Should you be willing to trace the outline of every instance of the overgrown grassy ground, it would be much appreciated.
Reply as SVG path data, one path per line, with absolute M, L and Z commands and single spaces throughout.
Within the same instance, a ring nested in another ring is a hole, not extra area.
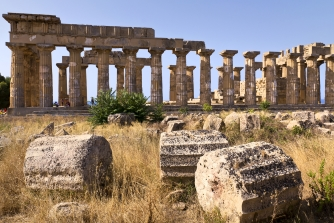
M 157 124 L 137 123 L 129 127 L 119 127 L 112 125 L 99 126 L 93 129 L 84 117 L 57 117 L 45 116 L 43 117 L 8 117 L 0 118 L 0 134 L 4 134 L 12 140 L 11 146 L 0 148 L 0 222 L 48 222 L 48 212 L 54 204 L 67 201 L 75 201 L 88 204 L 90 208 L 90 217 L 92 222 L 225 222 L 222 216 L 216 211 L 205 215 L 197 201 L 195 189 L 193 185 L 173 185 L 161 182 L 159 168 L 159 136 L 149 134 L 145 129 L 153 127 L 163 128 Z M 99 197 L 85 193 L 57 191 L 31 191 L 25 187 L 23 175 L 23 165 L 26 148 L 29 146 L 28 139 L 30 135 L 38 133 L 50 122 L 59 125 L 71 121 L 76 121 L 75 125 L 66 129 L 70 134 L 79 134 L 88 133 L 102 135 L 109 141 L 113 154 L 113 170 L 112 193 L 109 197 Z M 333 222 L 333 212 L 329 208 L 318 213 L 312 200 L 311 191 L 309 187 L 310 179 L 306 174 L 311 170 L 317 172 L 322 159 L 326 159 L 325 172 L 327 173 L 334 168 L 334 152 L 333 139 L 328 136 L 320 135 L 310 132 L 305 132 L 300 135 L 295 135 L 290 131 L 286 130 L 282 124 L 262 114 L 262 129 L 247 133 L 240 134 L 237 126 L 222 129 L 229 139 L 231 145 L 241 144 L 253 141 L 266 141 L 276 144 L 292 157 L 300 170 L 305 184 L 303 191 L 303 200 L 298 215 L 288 222 Z M 179 201 L 187 203 L 187 211 L 174 210 L 172 204 Z M 184 193 L 178 197 L 166 198 L 169 193 L 178 189 L 184 189 Z M 201 125 L 193 125 L 194 121 L 187 123 L 187 129 L 199 128 Z M 23 131 L 13 132 L 13 127 L 23 126 Z M 229 112 L 223 112 L 220 116 L 225 117 Z

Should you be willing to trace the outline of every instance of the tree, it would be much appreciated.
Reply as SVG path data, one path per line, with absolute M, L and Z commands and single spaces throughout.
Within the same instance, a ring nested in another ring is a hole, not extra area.
M 9 77 L 5 77 L 0 74 L 0 109 L 9 107 L 10 88 L 10 79 Z

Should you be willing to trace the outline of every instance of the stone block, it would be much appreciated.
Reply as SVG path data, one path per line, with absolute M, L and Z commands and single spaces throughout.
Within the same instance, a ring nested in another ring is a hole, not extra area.
M 65 135 L 67 136 L 50 137 L 48 136 L 35 139 L 29 146 L 26 152 L 24 166 L 23 170 L 25 179 L 26 186 L 35 189 L 60 189 L 71 190 L 96 189 L 103 185 L 106 176 L 110 177 L 110 168 L 112 161 L 112 152 L 108 142 L 103 136 L 89 135 Z
M 160 160 L 161 172 L 162 178 L 194 178 L 194 174 L 196 170 L 196 166 L 199 159 L 205 152 L 211 151 L 228 147 L 228 142 L 224 134 L 220 132 L 213 130 L 193 130 L 191 131 L 184 130 L 180 131 L 176 131 L 168 133 L 162 133 L 160 139 Z
M 334 130 L 334 123 L 323 123 L 323 127 L 328 128 L 326 129 Z
M 209 115 L 206 119 L 203 126 L 203 130 L 217 130 L 217 131 L 221 130 L 223 124 L 223 120 L 215 115 Z
M 296 125 L 298 127 L 302 127 L 301 123 L 303 122 L 301 121 L 291 120 L 286 127 L 286 128 L 292 130 Z
M 108 123 L 111 124 L 117 124 L 122 126 L 127 125 L 131 125 L 134 120 L 135 122 L 135 117 L 133 113 L 118 113 L 116 114 L 112 114 L 108 116 Z
M 88 205 L 80 204 L 76 202 L 63 202 L 55 205 L 50 209 L 48 218 L 53 222 L 89 222 L 89 209 Z
M 227 116 L 226 117 L 224 121 L 224 123 L 226 126 L 235 124 L 239 125 L 240 123 L 240 115 L 238 114 L 239 113 L 233 112 Z
M 311 123 L 315 123 L 315 119 L 314 112 L 308 111 L 300 111 L 296 112 L 292 112 L 292 119 L 298 121 L 305 121 L 307 120 L 311 122 Z
M 166 116 L 161 122 L 161 124 L 167 124 L 169 121 L 178 120 L 178 116 Z
M 169 132 L 182 130 L 185 125 L 185 122 L 181 120 L 173 120 L 175 121 L 170 121 L 168 122 L 168 126 L 166 132 Z
M 300 195 L 303 183 L 301 177 L 301 173 L 291 158 L 284 153 L 281 149 L 274 145 L 264 142 L 254 142 L 252 143 L 221 149 L 214 151 L 205 153 L 199 160 L 195 174 L 195 184 L 199 202 L 205 211 L 211 211 L 216 207 L 219 209 L 221 214 L 229 219 L 229 222 L 257 222 L 263 220 L 266 222 L 271 219 L 273 215 L 278 216 L 283 215 L 290 208 L 297 211 L 300 200 Z
M 253 130 L 254 129 L 260 129 L 261 125 L 260 124 L 260 116 L 257 114 L 250 114 L 246 113 L 248 114 L 241 114 L 240 117 L 240 132 Z
M 275 117 L 275 119 L 281 121 L 290 119 L 291 117 L 288 113 L 284 113 L 278 112 Z
M 328 128 L 317 127 L 316 129 L 319 133 L 324 134 L 331 134 L 331 130 L 327 129 Z
M 42 130 L 39 134 L 44 135 L 52 136 L 54 133 L 54 122 L 52 122 Z
M 316 113 L 315 116 L 315 120 L 320 122 L 323 123 L 329 122 L 333 119 L 333 115 L 330 114 L 328 110 L 325 111 Z

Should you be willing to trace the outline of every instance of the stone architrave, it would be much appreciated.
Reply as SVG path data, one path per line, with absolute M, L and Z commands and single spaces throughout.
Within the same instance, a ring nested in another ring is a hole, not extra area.
M 52 107 L 53 105 L 53 89 L 52 68 L 52 57 L 51 53 L 55 48 L 55 46 L 50 44 L 37 44 L 37 48 L 39 51 L 40 62 L 39 63 L 39 107 Z
M 306 59 L 307 67 L 307 75 L 306 94 L 306 104 L 318 104 L 318 94 L 317 89 L 318 91 L 317 84 L 317 61 L 318 55 L 316 54 L 310 54 L 303 57 Z
M 240 83 L 241 79 L 240 77 L 240 73 L 243 68 L 244 67 L 235 67 L 233 68 L 234 74 L 234 94 L 240 96 Z
M 299 103 L 300 99 L 299 100 L 300 92 L 300 81 L 298 77 L 298 73 L 297 58 L 302 54 L 298 53 L 290 53 L 286 55 L 287 61 L 287 77 L 286 96 L 286 103 L 295 105 Z
M 109 56 L 111 51 L 111 47 L 96 46 L 94 49 L 97 51 L 98 55 L 98 89 L 97 87 L 98 92 L 102 91 L 104 92 L 108 90 L 109 90 Z
M 85 105 L 87 104 L 87 78 L 86 69 L 88 68 L 88 64 L 81 64 L 81 81 L 80 83 L 81 87 L 80 87 L 82 99 L 82 104 Z
M 168 68 L 170 71 L 170 83 L 169 100 L 172 101 L 176 101 L 176 73 L 175 75 L 176 70 L 176 66 L 174 65 L 169 65 Z
M 255 70 L 255 66 L 254 68 L 255 62 L 255 57 L 261 53 L 258 51 L 247 51 L 243 53 L 243 55 L 245 58 L 245 104 L 248 105 L 256 105 L 256 87 Z
M 59 73 L 58 96 L 58 101 L 59 105 L 64 106 L 65 104 L 65 98 L 67 98 L 67 73 L 66 68 L 67 70 L 68 64 L 66 63 L 58 63 L 56 64 L 59 69 Z
M 200 57 L 200 104 L 202 105 L 206 104 L 210 104 L 211 106 L 211 72 L 210 57 L 215 50 L 211 49 L 200 49 L 196 52 Z
M 125 76 L 125 90 L 129 92 L 129 93 L 133 93 L 136 92 L 136 55 L 138 51 L 138 48 L 132 47 L 124 47 L 123 49 L 123 53 L 124 51 L 126 57 Z
M 193 74 L 193 70 L 197 67 L 195 66 L 188 66 L 186 67 L 187 83 L 188 100 L 194 99 L 194 87 Z
M 277 100 L 277 82 L 276 63 L 276 59 L 280 54 L 280 52 L 265 52 L 264 55 L 265 66 L 264 71 L 264 75 L 266 79 L 266 99 L 271 105 L 275 105 L 278 103 Z
M 218 90 L 223 91 L 223 68 L 225 67 L 221 66 L 216 68 L 218 71 Z
M 25 51 L 24 49 L 24 85 L 25 103 L 25 107 L 31 107 L 31 84 L 32 80 L 31 71 L 31 62 L 33 53 L 28 47 Z
M 142 65 L 137 65 L 136 68 L 136 92 L 139 93 L 143 93 L 142 86 L 142 69 L 145 67 Z
M 300 103 L 305 103 L 306 101 L 306 71 L 305 73 L 306 65 L 306 60 L 303 59 L 303 57 L 299 57 L 297 60 L 298 68 L 298 77 L 300 80 Z
M 163 94 L 162 87 L 163 89 L 162 82 L 162 62 L 161 57 L 165 50 L 165 48 L 152 47 L 148 50 L 151 55 L 151 105 L 155 105 L 162 104 L 163 102 Z
M 220 53 L 220 54 L 223 58 L 223 104 L 226 105 L 234 105 L 234 85 L 233 66 L 233 56 L 239 52 L 236 50 L 225 50 Z
M 39 103 L 39 58 L 37 54 L 35 53 L 31 55 L 31 72 L 30 70 L 31 76 L 31 107 L 38 107 Z
M 320 55 L 318 59 L 317 60 L 317 89 L 318 93 L 317 98 L 319 104 L 321 104 L 321 98 L 320 83 L 320 67 L 325 61 L 325 59 L 323 55 Z
M 186 56 L 189 52 L 191 50 L 184 48 L 176 48 L 173 50 L 173 54 L 175 54 L 177 58 L 176 63 L 176 71 L 175 69 L 176 77 L 176 105 L 183 106 L 187 106 L 187 85 L 186 66 Z
M 334 54 L 330 54 L 325 56 L 326 64 L 326 69 L 325 86 L 325 104 L 328 105 L 334 105 Z
M 67 49 L 70 53 L 69 72 L 69 98 L 70 106 L 74 107 L 83 106 L 82 102 L 81 89 L 81 68 L 82 60 L 80 55 L 84 48 L 80 45 L 69 45 L 68 44 Z
M 115 65 L 115 67 L 117 70 L 117 86 L 116 88 L 117 92 L 123 90 L 124 88 L 124 72 L 125 66 L 123 65 Z
M 10 48 L 12 52 L 11 63 L 11 71 L 10 92 L 10 108 L 24 107 L 25 106 L 24 85 L 24 51 L 26 48 L 25 44 L 20 44 L 8 43 L 7 41 L 6 45 Z

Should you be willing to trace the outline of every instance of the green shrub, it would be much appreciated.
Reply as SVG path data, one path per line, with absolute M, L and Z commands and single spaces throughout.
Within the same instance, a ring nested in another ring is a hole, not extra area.
M 325 160 L 323 160 L 320 165 L 319 172 L 319 178 L 317 178 L 317 174 L 316 173 L 311 171 L 307 174 L 312 180 L 310 184 L 309 185 L 312 191 L 312 193 L 315 199 L 319 206 L 318 207 L 318 211 L 323 211 L 321 210 L 325 207 L 333 210 L 334 206 L 333 204 L 334 200 L 334 171 L 331 171 L 329 174 L 325 176 L 324 173 Z
M 151 121 L 155 122 L 159 122 L 163 120 L 165 115 L 164 111 L 163 110 L 163 104 L 159 104 L 157 105 L 156 105 L 150 113 L 149 116 L 150 117 Z
M 188 109 L 185 105 L 185 107 L 180 107 L 179 112 L 179 113 L 184 114 L 184 115 L 188 113 Z
M 7 77 L 6 78 L 0 74 L 0 99 L 1 97 L 0 104 L 0 109 L 4 108 L 8 108 L 9 107 L 10 95 L 10 79 L 11 78 Z
M 148 113 L 148 109 L 146 105 L 147 98 L 143 94 L 137 93 L 130 93 L 126 91 L 120 91 L 115 95 L 116 92 L 111 89 L 105 92 L 101 91 L 99 92 L 97 98 L 95 99 L 96 105 L 91 107 L 88 111 L 93 115 L 88 120 L 94 125 L 99 125 L 107 122 L 109 114 L 124 113 L 134 113 L 136 119 L 141 122 L 145 119 Z
M 292 132 L 294 135 L 302 135 L 304 133 L 304 129 L 302 127 L 295 125 L 294 127 L 293 125 Z
M 265 101 L 260 102 L 259 108 L 262 110 L 267 110 L 270 106 L 270 102 L 269 102 L 265 100 Z
M 226 223 L 227 221 L 227 219 L 222 216 L 219 209 L 216 207 L 210 212 L 205 212 L 204 215 L 204 222 L 207 223 Z
M 204 104 L 203 105 L 203 111 L 207 112 L 212 111 L 212 106 L 210 104 L 206 103 Z

